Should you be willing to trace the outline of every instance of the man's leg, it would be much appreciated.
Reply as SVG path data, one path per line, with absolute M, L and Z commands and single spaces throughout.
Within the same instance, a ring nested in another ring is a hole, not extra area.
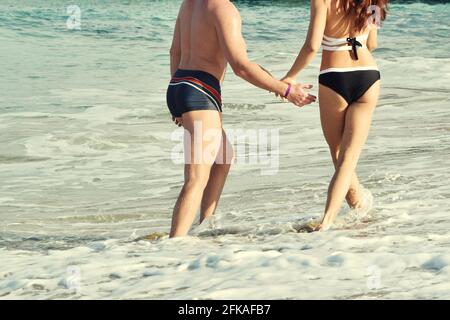
M 183 114 L 183 125 L 185 129 L 185 155 L 186 159 L 185 170 L 185 181 L 173 211 L 172 225 L 170 237 L 186 236 L 192 224 L 201 201 L 204 190 L 207 186 L 211 168 L 219 150 L 222 133 L 221 121 L 219 112 L 207 110 L 203 111 L 194 111 Z
M 213 215 L 216 209 L 232 163 L 234 157 L 233 148 L 224 131 L 223 132 L 221 146 L 217 156 L 216 160 L 211 169 L 209 180 L 204 192 L 201 203 L 201 211 L 200 222 L 208 218 Z

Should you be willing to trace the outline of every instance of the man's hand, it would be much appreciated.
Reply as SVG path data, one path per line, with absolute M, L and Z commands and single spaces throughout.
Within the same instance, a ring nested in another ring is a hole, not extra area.
M 296 84 L 292 85 L 291 90 L 288 96 L 287 95 L 287 100 L 299 107 L 303 107 L 303 106 L 311 103 L 316 101 L 317 98 L 315 96 L 308 94 L 310 93 L 305 92 L 305 89 L 311 89 L 313 86 L 309 84 Z
M 297 84 L 295 79 L 287 76 L 286 76 L 281 79 L 282 82 L 292 85 L 291 91 L 288 97 L 289 98 L 281 97 L 282 101 L 286 102 L 289 101 L 300 107 L 305 106 L 303 105 L 309 104 L 316 101 L 316 97 L 305 92 L 304 89 L 310 89 L 314 86 L 308 85 Z M 280 95 L 276 94 L 277 98 Z
M 182 117 L 172 117 L 172 120 L 175 124 L 176 125 L 179 127 L 181 127 L 183 124 Z
M 295 85 L 296 83 L 295 79 L 294 79 L 286 76 L 279 80 L 283 82 L 284 82 L 288 84 Z M 288 100 L 282 96 L 281 96 L 277 93 L 275 93 L 275 95 L 278 99 L 279 96 L 283 102 L 287 102 Z

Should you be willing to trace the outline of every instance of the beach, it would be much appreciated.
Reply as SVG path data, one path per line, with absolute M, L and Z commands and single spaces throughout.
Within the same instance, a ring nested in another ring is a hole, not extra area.
M 165 93 L 170 76 L 169 51 L 172 33 L 180 1 L 77 1 L 81 25 L 69 25 L 69 16 L 78 13 L 60 1 L 4 1 L 0 4 L 0 25 L 2 72 L 0 80 L 0 241 L 0 299 L 450 299 L 450 106 L 450 3 L 395 2 L 379 33 L 379 47 L 374 53 L 381 71 L 382 91 L 370 134 L 357 168 L 360 181 L 374 196 L 373 209 L 364 217 L 355 217 L 343 204 L 337 228 L 321 233 L 298 232 L 300 225 L 322 215 L 329 181 L 334 171 L 321 128 L 318 103 L 300 109 L 242 81 L 228 68 L 223 86 L 223 118 L 225 131 L 271 132 L 280 141 L 270 145 L 268 157 L 251 162 L 254 140 L 249 139 L 232 169 L 212 226 L 195 227 L 187 238 L 147 240 L 146 235 L 168 233 L 172 210 L 183 182 L 183 168 L 175 156 L 183 130 L 175 127 L 166 106 Z M 238 2 L 250 58 L 281 78 L 292 64 L 306 36 L 310 13 L 307 2 Z M 300 74 L 299 81 L 314 84 L 313 93 L 317 92 L 320 55 Z

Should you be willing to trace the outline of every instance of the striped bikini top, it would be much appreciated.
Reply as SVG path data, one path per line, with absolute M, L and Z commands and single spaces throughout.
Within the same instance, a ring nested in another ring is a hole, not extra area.
M 358 60 L 358 55 L 357 51 L 358 47 L 361 48 L 367 48 L 366 44 L 362 44 L 361 42 L 365 42 L 368 38 L 368 34 L 362 35 L 357 37 L 339 38 L 335 38 L 329 37 L 324 35 L 322 43 L 323 50 L 330 51 L 353 51 L 356 60 Z

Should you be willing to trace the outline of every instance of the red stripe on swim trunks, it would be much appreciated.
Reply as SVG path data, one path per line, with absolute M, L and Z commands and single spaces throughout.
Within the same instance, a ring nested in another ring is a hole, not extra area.
M 221 103 L 221 96 L 217 91 L 217 90 L 201 81 L 195 78 L 191 77 L 184 77 L 180 78 L 174 77 L 171 82 L 175 82 L 186 81 L 191 82 L 195 84 L 199 85 L 204 88 L 208 90 L 211 94 L 213 94 L 216 99 Z

